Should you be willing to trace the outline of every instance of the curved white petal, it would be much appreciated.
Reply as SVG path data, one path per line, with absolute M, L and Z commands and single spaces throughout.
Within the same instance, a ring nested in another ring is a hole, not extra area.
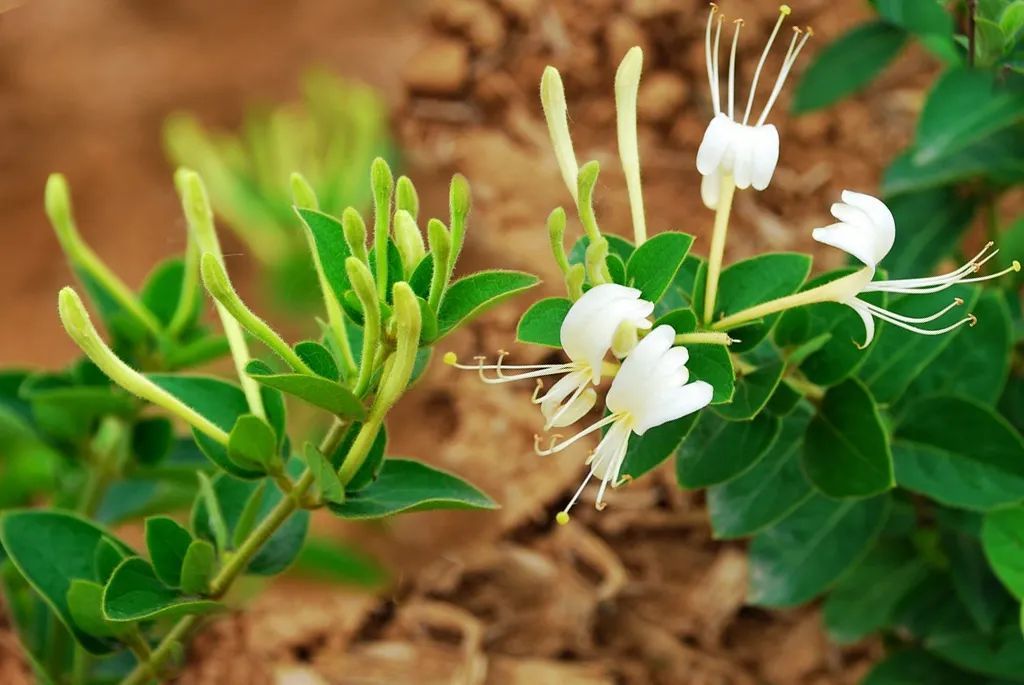
M 855 257 L 869 267 L 875 267 L 877 263 L 875 259 L 877 245 L 872 232 L 850 223 L 838 222 L 828 226 L 813 229 L 812 234 L 813 239 L 819 242 L 842 250 Z
M 613 480 L 618 478 L 618 472 L 625 454 L 630 433 L 629 427 L 621 423 L 613 423 L 596 449 L 590 463 L 590 473 L 603 481 Z
M 856 298 L 851 298 L 841 302 L 851 307 L 860 317 L 863 323 L 865 330 L 865 339 L 863 343 L 858 344 L 859 347 L 864 348 L 868 346 L 873 340 L 875 333 L 875 324 L 873 316 L 870 311 L 861 301 Z
M 674 341 L 675 331 L 669 326 L 663 325 L 656 328 L 644 337 L 622 364 L 615 377 L 609 390 L 606 401 L 608 407 L 613 413 L 624 412 L 634 413 L 644 400 L 647 393 L 651 392 L 653 383 L 658 380 L 654 372 L 662 356 L 671 348 Z
M 596 286 L 583 295 L 570 309 L 561 327 L 560 338 L 564 350 L 573 362 L 585 364 L 591 372 L 593 384 L 599 383 L 602 363 L 612 345 L 615 333 L 621 323 L 628 320 L 636 325 L 653 312 L 653 303 L 640 299 L 640 290 L 610 283 Z
M 867 215 L 875 232 L 876 250 L 876 264 L 882 260 L 892 248 L 895 238 L 895 220 L 889 208 L 879 199 L 869 195 L 855 192 L 848 190 L 843 190 L 841 198 L 847 204 L 857 208 Z
M 725 113 L 719 113 L 710 122 L 705 132 L 697 154 L 696 163 L 699 173 L 706 176 L 715 172 L 718 168 L 727 150 L 734 139 L 735 124 Z
M 561 406 L 549 416 L 545 417 L 550 427 L 566 427 L 576 422 L 588 413 L 596 405 L 597 395 L 595 389 L 587 387 L 581 393 L 569 402 Z
M 778 130 L 773 124 L 759 126 L 754 129 L 754 145 L 755 149 L 752 184 L 755 189 L 760 191 L 767 188 L 772 178 L 778 162 L 780 146 Z
M 737 189 L 746 189 L 750 187 L 753 179 L 755 152 L 756 154 L 754 129 L 748 126 L 739 126 L 735 136 L 735 141 L 733 147 L 734 158 L 732 171 Z
M 649 429 L 681 418 L 704 408 L 711 402 L 713 395 L 713 387 L 705 381 L 694 381 L 660 396 L 659 401 L 642 417 L 637 419 L 633 429 L 638 435 L 642 435 Z
M 706 207 L 713 210 L 717 209 L 719 201 L 721 186 L 721 171 L 717 168 L 712 173 L 702 176 L 701 184 L 700 188 L 702 201 Z

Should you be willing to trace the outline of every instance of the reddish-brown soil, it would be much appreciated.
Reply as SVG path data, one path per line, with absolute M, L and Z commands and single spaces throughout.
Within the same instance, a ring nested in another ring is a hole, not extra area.
M 641 147 L 650 227 L 691 231 L 705 251 L 712 217 L 700 203 L 693 157 L 709 112 L 701 42 L 706 6 L 695 0 L 444 0 L 428 13 L 418 2 L 280 0 L 165 3 L 37 0 L 0 15 L 0 161 L 4 222 L 0 232 L 0 310 L 7 325 L 0 339 L 0 361 L 53 365 L 73 355 L 52 311 L 56 290 L 70 278 L 40 209 L 45 174 L 58 169 L 70 176 L 81 232 L 130 284 L 138 284 L 154 260 L 183 247 L 182 223 L 159 141 L 160 122 L 172 109 L 191 108 L 209 123 L 232 125 L 249 102 L 291 97 L 304 67 L 319 64 L 381 87 L 397 108 L 396 125 L 415 179 L 425 188 L 427 213 L 443 211 L 443 181 L 453 169 L 465 173 L 473 183 L 475 204 L 464 267 L 502 266 L 535 270 L 558 286 L 546 249 L 545 216 L 568 199 L 548 147 L 536 94 L 540 71 L 551 62 L 564 73 L 578 156 L 603 162 L 597 209 L 605 229 L 628 234 L 628 207 L 615 153 L 611 82 L 619 56 L 635 41 L 648 48 L 641 102 Z M 194 644 L 182 683 L 572 684 L 841 685 L 856 683 L 879 648 L 871 643 L 842 651 L 827 643 L 814 608 L 780 614 L 743 607 L 747 569 L 742 546 L 711 541 L 701 497 L 679 492 L 665 468 L 616 493 L 607 511 L 597 513 L 583 503 L 571 527 L 553 527 L 552 515 L 581 477 L 584 448 L 552 459 L 534 457 L 531 436 L 541 425 L 527 400 L 531 388 L 485 386 L 438 363 L 400 407 L 392 424 L 391 453 L 421 457 L 473 480 L 503 504 L 497 513 L 418 514 L 366 527 L 317 518 L 321 532 L 355 539 L 393 569 L 394 585 L 379 598 L 288 578 L 274 583 L 242 612 L 216 622 Z M 785 96 L 772 117 L 782 133 L 782 156 L 775 182 L 764 194 L 739 194 L 730 257 L 763 250 L 808 248 L 809 228 L 824 221 L 829 204 L 843 187 L 872 191 L 891 152 L 907 141 L 934 64 L 911 51 L 866 92 L 830 112 L 790 120 Z M 808 55 L 866 16 L 858 4 L 808 0 L 794 4 L 794 19 L 816 29 Z M 465 357 L 510 346 L 520 302 L 505 307 L 445 344 Z M 777 11 L 774 2 L 724 2 L 727 14 L 746 17 L 743 84 Z M 0 683 L 26 682 L 15 642 L 0 631 Z M 232 260 L 233 272 L 254 274 L 241 254 Z M 520 358 L 537 357 L 538 351 L 512 348 Z

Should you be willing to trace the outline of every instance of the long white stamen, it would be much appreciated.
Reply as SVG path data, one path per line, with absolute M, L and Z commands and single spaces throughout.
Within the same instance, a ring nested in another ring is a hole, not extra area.
M 804 46 L 813 34 L 812 30 L 809 27 L 805 33 L 798 28 L 794 28 L 795 34 L 792 42 L 768 101 L 761 115 L 755 125 L 760 126 L 764 124 L 781 91 L 791 69 Z M 803 34 L 803 38 L 797 43 L 800 34 Z
M 864 291 L 886 290 L 890 287 L 909 288 L 927 287 L 942 284 L 977 271 L 988 261 L 997 254 L 998 249 L 986 254 L 995 243 L 989 241 L 980 252 L 960 267 L 951 272 L 937 276 L 924 277 L 912 279 L 895 279 L 870 282 Z
M 596 422 L 587 428 L 565 441 L 558 443 L 558 436 L 555 436 L 548 448 L 544 449 L 539 448 L 541 436 L 535 434 L 535 453 L 541 456 L 545 456 L 559 452 L 577 442 L 581 439 L 606 425 L 613 422 L 619 418 L 617 414 L 612 414 Z
M 886 310 L 878 310 L 872 309 L 871 312 L 876 318 L 909 331 L 919 334 L 932 336 L 947 333 L 967 323 L 972 326 L 976 324 L 977 318 L 972 314 L 950 325 L 940 329 L 924 329 L 891 317 L 893 313 Z
M 482 381 L 489 384 L 497 384 L 572 372 L 576 367 L 573 363 L 538 365 L 503 365 L 503 359 L 509 354 L 503 351 L 499 353 L 497 364 L 490 365 L 484 364 L 485 357 L 477 357 L 478 364 L 472 365 L 458 363 L 454 353 L 448 352 L 443 359 L 445 363 L 458 369 L 478 371 Z M 527 371 L 524 373 L 507 375 L 502 372 L 509 369 Z M 496 372 L 494 377 L 487 377 L 484 372 L 492 370 Z
M 737 51 L 740 30 L 743 23 L 742 19 L 734 20 L 735 28 L 730 58 L 729 77 L 729 118 L 735 120 L 735 115 L 734 97 L 735 91 L 735 71 Z
M 720 110 L 717 92 L 717 80 L 713 68 L 712 62 L 711 33 L 715 15 L 718 9 L 716 3 L 711 3 L 706 30 L 705 41 L 705 58 L 709 84 L 709 88 L 711 92 L 715 113 L 718 114 Z
M 788 5 L 782 5 L 780 8 L 780 14 L 759 61 L 754 74 L 751 85 L 744 117 L 742 124 L 747 125 L 751 112 L 752 106 L 760 76 L 773 43 L 783 23 L 785 18 L 791 11 Z
M 609 482 L 613 483 L 617 480 L 618 472 L 625 457 L 628 447 L 628 432 L 626 438 L 611 457 L 612 461 L 600 485 L 595 504 L 595 508 L 599 511 L 603 510 L 606 505 L 603 498 Z
M 1018 272 L 1022 269 L 1020 263 L 1015 260 L 1012 265 L 998 272 L 982 276 L 967 278 L 959 276 L 948 275 L 937 281 L 935 285 L 927 287 L 903 287 L 899 281 L 893 281 L 888 283 L 881 288 L 873 288 L 872 290 L 901 294 L 928 294 L 942 291 L 958 284 L 967 284 L 981 282 L 998 278 L 1011 272 Z M 976 271 L 987 259 L 975 266 L 976 268 L 968 272 Z
M 720 50 L 720 40 L 722 25 L 724 20 L 724 16 L 719 14 L 716 28 L 713 51 L 714 52 L 713 61 L 713 72 L 714 76 L 713 95 L 714 105 L 716 114 L 721 113 L 720 82 L 719 56 Z
M 887 310 L 867 302 L 863 302 L 871 313 L 890 317 L 906 323 L 926 323 L 939 318 L 952 309 L 963 304 L 962 298 L 955 298 L 953 302 L 937 312 L 931 315 L 923 317 L 910 317 Z

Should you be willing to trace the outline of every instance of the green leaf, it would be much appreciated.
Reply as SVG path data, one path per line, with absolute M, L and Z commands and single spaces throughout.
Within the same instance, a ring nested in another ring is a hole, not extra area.
M 697 420 L 699 413 L 695 413 L 650 429 L 641 436 L 632 435 L 629 440 L 626 455 L 619 473 L 634 478 L 638 478 L 655 468 L 674 453 L 689 433 Z
M 160 582 L 150 564 L 138 557 L 130 557 L 121 563 L 104 589 L 103 598 L 103 611 L 107 620 L 118 622 L 130 622 L 160 618 L 176 618 L 187 615 L 202 615 L 222 610 L 224 606 L 214 601 L 193 599 L 167 587 Z
M 985 554 L 994 572 L 1006 588 L 1019 600 L 1024 598 L 1024 506 L 1016 507 L 989 512 L 985 517 L 982 532 L 982 541 Z
M 919 35 L 935 34 L 947 36 L 951 36 L 953 29 L 952 17 L 938 0 L 877 0 L 876 7 L 880 16 L 897 25 Z
M 147 518 L 145 524 L 145 540 L 156 576 L 168 587 L 178 587 L 181 582 L 182 567 L 186 553 L 192 541 L 192 537 L 188 530 L 169 517 L 160 516 Z
M 688 234 L 676 232 L 665 232 L 654 236 L 634 250 L 626 265 L 626 284 L 641 290 L 641 297 L 650 302 L 657 303 L 676 277 L 695 239 Z
M 756 536 L 750 544 L 750 583 L 748 601 L 757 605 L 769 607 L 795 606 L 810 600 L 826 589 L 862 558 L 884 526 L 890 506 L 888 495 L 858 500 L 833 500 L 817 494 L 805 502 L 786 518 Z
M 1015 603 L 1010 595 L 993 572 L 991 564 L 986 558 L 979 538 L 981 527 L 980 521 L 976 531 L 967 532 L 943 527 L 941 534 L 941 550 L 949 561 L 949 574 L 957 595 L 970 617 L 980 630 L 990 634 Z
M 130 549 L 104 530 L 73 514 L 57 510 L 14 510 L 5 512 L 0 519 L 0 541 L 9 560 L 86 650 L 94 654 L 102 654 L 111 651 L 111 645 L 85 633 L 75 626 L 67 600 L 72 581 L 78 579 L 95 581 L 94 556 L 100 542 L 106 540 L 124 554 L 132 554 Z
M 882 189 L 886 196 L 930 189 L 980 178 L 999 185 L 1014 185 L 1024 179 L 1024 141 L 1020 126 L 1014 126 L 997 132 L 939 159 L 926 162 L 917 162 L 912 149 L 897 157 L 886 170 L 883 176 Z M 975 200 L 969 197 L 965 201 Z
M 476 273 L 458 280 L 451 285 L 445 294 L 438 313 L 439 337 L 443 337 L 459 326 L 467 322 L 477 315 L 509 298 L 525 291 L 539 283 L 539 279 L 532 275 L 523 272 L 494 270 Z
M 102 538 L 96 546 L 93 557 L 93 577 L 102 584 L 106 583 L 113 571 L 121 562 L 125 558 L 126 554 L 119 544 L 114 542 L 107 538 Z
M 345 489 L 339 478 L 335 469 L 325 456 L 311 443 L 305 443 L 304 456 L 307 466 L 313 474 L 315 483 L 321 498 L 327 502 L 342 503 L 345 498 Z
M 902 487 L 928 496 L 950 506 L 983 511 L 1024 501 L 1024 439 L 1001 417 L 980 403 L 962 398 L 933 397 L 923 399 L 910 405 L 897 423 L 893 435 L 893 450 L 896 480 Z
M 304 510 L 292 514 L 260 549 L 247 568 L 247 572 L 256 575 L 275 575 L 289 566 L 301 548 L 308 530 L 309 512 Z M 222 474 L 213 479 L 212 488 L 222 514 L 229 541 L 242 520 L 246 507 L 253 493 L 259 486 L 255 482 L 241 480 Z M 205 501 L 197 500 L 191 519 L 192 530 L 199 537 L 216 541 L 214 534 L 211 529 Z M 265 487 L 256 519 L 263 520 L 284 496 L 277 487 Z M 302 464 L 294 459 L 289 465 L 289 471 Z
M 1020 626 L 1015 623 L 998 628 L 994 634 L 986 634 L 976 630 L 972 627 L 932 637 L 924 644 L 928 650 L 942 659 L 968 671 L 987 676 L 1019 682 L 1024 671 L 1024 638 L 1022 638 Z
M 794 113 L 799 114 L 822 108 L 834 103 L 867 85 L 883 70 L 902 48 L 906 40 L 906 34 L 904 30 L 885 21 L 873 21 L 857 26 L 824 48 L 817 56 L 803 75 L 797 87 L 792 107 Z
M 920 117 L 914 145 L 913 161 L 919 165 L 941 159 L 1017 122 L 1024 120 L 1024 92 L 1000 85 L 992 71 L 964 66 L 947 71 L 932 88 Z
M 976 200 L 959 192 L 955 188 L 940 187 L 932 189 L 902 194 L 886 198 L 886 203 L 889 207 L 900 230 L 900 237 L 883 261 L 891 278 L 913 278 L 927 275 L 956 248 L 962 236 L 969 226 L 976 210 Z
M 762 364 L 738 372 L 735 381 L 735 389 L 731 402 L 717 405 L 713 410 L 724 418 L 733 421 L 746 421 L 757 416 L 768 402 L 781 380 L 785 369 L 785 362 L 778 356 L 777 351 L 772 350 L 772 355 Z
M 536 344 L 556 348 L 561 348 L 560 332 L 561 326 L 567 314 L 573 303 L 569 300 L 564 298 L 545 298 L 534 303 L 522 316 L 517 327 L 517 341 L 525 343 Z
M 714 321 L 728 314 L 733 314 L 762 303 L 797 292 L 810 272 L 811 258 L 805 254 L 787 253 L 769 253 L 732 264 L 721 272 Z M 730 335 L 741 342 L 731 345 L 732 352 L 742 352 L 751 350 L 770 333 L 780 314 L 774 314 L 767 317 L 760 323 L 754 323 L 731 329 Z M 704 283 L 698 279 L 693 296 L 695 310 L 699 317 L 703 315 Z
M 781 520 L 812 496 L 813 491 L 802 472 L 800 458 L 804 435 L 811 416 L 810 410 L 803 404 L 798 404 L 791 413 L 784 418 L 779 436 L 755 465 L 739 477 L 707 490 L 707 501 L 713 532 L 716 538 L 727 539 L 751 535 Z
M 131 628 L 109 622 L 103 615 L 102 606 L 103 586 L 96 582 L 80 579 L 73 579 L 67 594 L 67 601 L 70 614 L 77 628 L 87 634 L 101 638 L 115 638 Z
M 873 496 L 895 486 L 892 457 L 885 429 L 874 401 L 867 389 L 856 379 L 851 378 L 827 391 L 819 410 L 809 425 L 804 444 L 803 459 L 804 470 L 813 485 L 824 494 L 836 498 Z
M 672 327 L 677 334 L 682 334 L 694 332 L 697 328 L 697 316 L 691 309 L 685 308 L 681 308 L 672 310 L 659 315 L 652 328 L 656 328 L 661 325 L 668 325 Z
M 436 315 L 425 298 L 417 297 L 417 302 L 419 306 L 421 318 L 421 345 L 429 344 L 435 341 L 438 337 L 439 331 Z
M 959 395 L 971 398 L 993 407 L 1002 393 L 1010 368 L 1012 344 L 1012 323 L 1008 306 L 999 290 L 984 290 L 973 310 L 979 322 L 973 327 L 965 327 L 952 334 L 952 339 L 939 356 L 916 377 L 906 392 L 908 398 L 930 395 Z
M 863 685 L 998 685 L 966 673 L 920 649 L 910 649 L 892 653 L 887 658 L 876 665 L 862 682 Z
M 229 458 L 242 469 L 264 472 L 271 472 L 280 467 L 281 459 L 277 449 L 277 440 L 274 431 L 266 421 L 252 414 L 246 414 L 239 417 L 230 433 L 227 450 Z
M 378 477 L 383 464 L 387 442 L 387 435 L 386 428 L 382 426 L 379 430 L 362 465 L 346 486 L 346 492 L 352 492 L 363 489 Z M 350 427 L 340 445 L 330 457 L 331 464 L 336 471 L 341 468 L 343 462 L 362 427 L 362 423 L 355 423 Z
M 154 314 L 158 321 L 165 327 L 170 324 L 181 300 L 184 277 L 184 262 L 179 258 L 172 258 L 159 263 L 147 277 L 139 296 L 143 305 Z M 202 310 L 202 289 L 196 288 L 193 294 L 192 302 L 188 304 L 189 312 L 183 331 L 188 331 L 197 321 Z
M 293 373 L 277 374 L 267 372 L 267 366 L 257 361 L 251 361 L 246 368 L 246 373 L 260 384 L 296 397 L 312 405 L 344 418 L 357 419 L 365 418 L 366 411 L 359 399 L 349 390 L 339 383 L 322 377 Z
M 498 506 L 488 496 L 454 475 L 431 467 L 416 461 L 400 459 L 386 459 L 377 480 L 359 492 L 350 494 L 342 504 L 329 504 L 330 509 L 342 518 L 361 519 L 379 518 L 405 512 L 439 509 L 494 509 Z
M 323 345 L 314 341 L 304 341 L 295 345 L 295 352 L 312 370 L 320 376 L 332 381 L 338 381 L 340 376 L 337 364 L 331 352 Z
M 928 574 L 927 561 L 903 540 L 881 541 L 861 562 L 842 578 L 824 603 L 823 614 L 825 625 L 830 637 L 841 644 L 850 644 L 888 626 L 901 602 Z
M 229 542 L 229 533 L 218 495 L 214 489 L 213 481 L 202 471 L 197 474 L 199 490 L 192 513 L 191 520 L 191 528 L 198 533 L 202 530 L 208 531 L 208 537 L 213 540 L 221 551 L 227 550 Z
M 181 568 L 180 583 L 182 591 L 188 594 L 199 595 L 208 592 L 210 582 L 213 578 L 216 562 L 216 551 L 212 544 L 206 540 L 196 539 L 189 544 Z
M 689 344 L 685 346 L 689 353 L 689 359 L 686 366 L 691 380 L 700 380 L 710 383 L 713 389 L 712 405 L 720 405 L 731 401 L 734 394 L 734 373 L 731 358 L 727 348 L 723 345 L 709 344 Z
M 884 404 L 893 402 L 901 396 L 913 381 L 943 350 L 954 339 L 949 335 L 925 336 L 887 324 L 881 324 L 877 333 L 877 338 L 867 358 L 859 369 L 858 376 L 863 381 L 877 401 Z M 977 296 L 977 290 L 965 285 L 958 285 L 943 291 L 929 294 L 904 296 L 892 302 L 888 309 L 894 313 L 911 317 L 920 317 L 930 315 L 942 309 L 958 297 L 965 301 L 964 311 L 970 311 Z M 955 321 L 962 315 L 957 312 L 951 312 L 929 325 L 939 327 Z
M 767 414 L 761 414 L 751 420 L 743 421 L 728 421 L 711 412 L 701 412 L 695 429 L 678 451 L 676 461 L 676 474 L 679 485 L 684 488 L 695 489 L 723 483 L 739 476 L 751 469 L 767 452 L 779 433 L 781 423 L 778 419 Z
M 333 217 L 316 210 L 298 208 L 296 210 L 305 227 L 313 248 L 314 256 L 318 261 L 326 279 L 339 302 L 346 291 L 352 288 L 345 269 L 345 260 L 352 254 L 345 241 L 341 222 Z
M 230 433 L 238 417 L 250 411 L 244 395 L 238 386 L 214 377 L 177 374 L 147 374 L 147 378 L 194 409 L 227 433 Z M 220 468 L 241 478 L 261 478 L 264 474 L 259 471 L 240 468 L 228 458 L 227 448 L 194 429 L 193 437 L 205 455 Z M 274 389 L 264 388 L 261 392 L 269 422 L 279 431 L 284 422 L 283 407 L 278 393 Z
M 170 451 L 175 439 L 173 425 L 168 419 L 161 417 L 154 417 L 137 421 L 132 427 L 131 444 L 132 453 L 140 464 L 153 465 L 158 463 L 165 458 Z
M 259 515 L 264 495 L 267 489 L 269 480 L 265 479 L 257 481 L 256 487 L 247 497 L 237 520 L 234 524 L 231 539 L 233 549 L 239 549 L 244 542 L 256 527 L 260 519 Z

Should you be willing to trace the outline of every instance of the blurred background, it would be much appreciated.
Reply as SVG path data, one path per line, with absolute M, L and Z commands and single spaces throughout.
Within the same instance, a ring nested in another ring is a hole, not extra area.
M 605 231 L 629 232 L 625 187 L 615 157 L 612 80 L 616 63 L 632 44 L 644 47 L 647 60 L 640 92 L 641 148 L 649 224 L 654 231 L 671 227 L 697 235 L 695 251 L 706 253 L 713 215 L 701 205 L 694 156 L 710 114 L 703 45 L 707 5 L 697 0 L 240 0 L 157 2 L 125 0 L 34 0 L 8 3 L 0 18 L 0 257 L 0 364 L 59 367 L 75 357 L 56 317 L 56 292 L 72 278 L 41 208 L 44 181 L 53 170 L 68 175 L 81 234 L 131 286 L 138 286 L 156 261 L 185 247 L 184 223 L 171 178 L 176 163 L 193 165 L 208 178 L 230 267 L 246 298 L 295 334 L 310 330 L 302 286 L 312 273 L 289 213 L 287 179 L 294 162 L 311 178 L 337 170 L 340 206 L 368 202 L 368 160 L 381 153 L 420 188 L 426 217 L 444 215 L 450 173 L 466 174 L 475 194 L 463 269 L 500 266 L 540 272 L 550 294 L 561 288 L 547 252 L 546 215 L 569 201 L 551 154 L 536 91 L 542 69 L 552 63 L 564 74 L 578 157 L 602 161 L 597 207 Z M 368 527 L 319 521 L 319 535 L 350 540 L 361 550 L 351 563 L 377 593 L 302 576 L 280 579 L 247 613 L 222 619 L 197 641 L 185 683 L 694 683 L 837 685 L 858 682 L 881 647 L 869 641 L 840 649 L 827 641 L 814 608 L 782 613 L 743 608 L 747 564 L 740 545 L 712 542 L 701 497 L 680 492 L 665 468 L 622 492 L 603 515 L 584 514 L 573 536 L 551 528 L 551 513 L 580 476 L 578 460 L 540 461 L 532 453 L 532 434 L 540 427 L 520 388 L 488 388 L 437 363 L 398 411 L 390 452 L 412 454 L 456 471 L 494 495 L 504 508 L 498 513 L 421 515 Z M 738 196 L 729 258 L 768 250 L 811 249 L 810 227 L 825 224 L 829 206 L 843 188 L 876 193 L 887 163 L 910 142 L 927 89 L 941 69 L 940 61 L 913 42 L 869 86 L 836 106 L 794 118 L 788 112 L 795 84 L 817 50 L 874 15 L 867 3 L 796 0 L 791 19 L 816 31 L 771 117 L 783 136 L 780 165 L 770 190 Z M 447 344 L 463 357 L 511 347 L 522 301 L 507 305 Z M 746 19 L 741 65 L 745 84 L 779 11 L 775 0 L 726 0 L 723 12 Z M 13 637 L 0 631 L 0 683 L 27 682 Z M 350 142 L 324 160 L 333 135 Z M 539 352 L 512 347 L 528 364 Z M 1020 207 L 1020 195 L 1008 195 L 1006 212 Z M 282 136 L 306 146 L 274 148 Z M 776 47 L 769 75 L 784 51 Z M 240 172 L 240 158 L 256 161 Z

